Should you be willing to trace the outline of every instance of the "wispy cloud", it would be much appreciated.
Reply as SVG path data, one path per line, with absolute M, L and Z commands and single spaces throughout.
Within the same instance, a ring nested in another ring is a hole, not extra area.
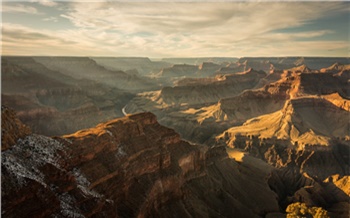
M 54 31 L 40 30 L 34 30 L 31 28 L 20 25 L 8 23 L 3 23 L 2 36 L 2 50 L 3 54 L 12 54 L 31 55 L 35 54 L 46 55 L 66 55 L 70 53 L 73 55 L 82 55 L 86 54 L 86 51 L 91 52 L 96 52 L 96 50 L 83 42 L 79 42 L 80 39 L 70 40 L 74 38 L 67 39 L 67 35 L 64 33 L 58 33 Z
M 53 7 L 58 5 L 57 1 L 47 0 L 33 0 L 30 2 L 35 2 L 48 7 Z
M 50 23 L 50 21 L 54 22 L 58 22 L 58 18 L 56 17 L 51 16 L 51 17 L 44 18 L 43 21 L 49 21 Z
M 340 2 L 305 3 L 293 2 L 285 3 L 271 2 L 267 3 L 247 2 L 232 3 L 228 2 L 214 3 L 176 3 L 172 2 L 162 3 L 153 3 L 103 2 L 87 3 L 69 2 L 61 13 L 60 17 L 69 20 L 74 27 L 67 30 L 52 32 L 40 29 L 27 29 L 23 36 L 35 38 L 35 34 L 28 33 L 38 33 L 37 38 L 54 37 L 57 44 L 63 44 L 65 39 L 75 43 L 70 49 L 76 48 L 75 54 L 79 53 L 78 48 L 84 49 L 90 55 L 141 56 L 225 56 L 278 55 L 283 54 L 294 55 L 304 52 L 305 56 L 332 49 L 338 51 L 346 52 L 347 41 L 318 40 L 310 43 L 313 38 L 336 34 L 331 29 L 322 29 L 303 31 L 295 31 L 287 33 L 279 30 L 290 28 L 298 28 L 326 15 L 331 15 L 343 10 L 347 6 Z M 50 17 L 44 18 L 45 21 L 56 21 L 57 17 Z M 4 35 L 8 37 L 10 31 L 4 31 Z
M 72 4 L 72 10 L 63 16 L 68 19 L 78 27 L 84 29 L 104 32 L 112 30 L 119 32 L 120 39 L 130 46 L 140 49 L 144 48 L 149 51 L 155 49 L 169 55 L 173 52 L 177 55 L 190 54 L 183 52 L 187 47 L 193 55 L 201 55 L 193 53 L 197 50 L 201 51 L 207 49 L 206 55 L 216 49 L 229 48 L 244 41 L 250 48 L 258 43 L 270 43 L 276 40 L 283 41 L 289 41 L 302 38 L 310 38 L 327 34 L 332 32 L 328 30 L 314 31 L 289 34 L 285 33 L 273 34 L 271 32 L 279 29 L 302 26 L 309 21 L 342 8 L 342 4 L 330 3 L 315 4 L 311 3 L 227 3 L 170 3 L 166 4 L 160 3 L 118 3 L 91 3 L 83 7 L 78 3 Z M 151 36 L 139 36 L 139 32 L 147 33 Z M 106 34 L 106 38 L 110 37 L 115 38 L 115 34 Z
M 3 4 L 1 9 L 3 13 L 20 13 L 35 14 L 39 14 L 38 10 L 34 7 L 28 6 L 26 6 L 22 4 Z

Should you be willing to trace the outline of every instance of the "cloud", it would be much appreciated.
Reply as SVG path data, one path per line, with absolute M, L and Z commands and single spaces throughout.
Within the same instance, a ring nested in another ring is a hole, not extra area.
M 33 0 L 30 2 L 35 2 L 48 7 L 53 7 L 58 5 L 58 3 L 54 1 L 50 0 Z
M 28 6 L 26 6 L 22 4 L 2 4 L 2 9 L 1 9 L 3 13 L 20 13 L 35 14 L 39 14 L 38 10 L 34 7 Z
M 55 44 L 61 43 L 68 44 L 74 44 L 74 41 L 71 41 L 58 36 L 53 32 L 41 30 L 35 30 L 31 28 L 16 24 L 7 23 L 3 23 L 2 32 L 2 37 L 3 42 L 12 41 L 16 41 L 20 43 L 20 44 L 27 43 L 34 43 L 37 41 L 44 44 L 46 42 L 52 43 Z
M 56 17 L 51 16 L 51 17 L 44 18 L 43 21 L 47 21 L 50 22 L 50 21 L 54 22 L 58 22 L 58 18 Z
M 40 30 L 35 30 L 31 28 L 16 24 L 7 23 L 3 23 L 2 36 L 2 53 L 8 55 L 67 55 L 70 51 L 72 55 L 83 55 L 85 51 L 90 49 L 86 44 L 71 40 L 66 39 L 66 35 L 54 31 Z M 95 49 L 91 49 L 92 53 Z
M 203 29 L 208 31 L 212 28 L 215 30 L 225 28 L 226 32 L 233 29 L 237 31 L 252 29 L 250 26 L 256 27 L 255 31 L 275 29 L 301 25 L 306 20 L 314 19 L 326 12 L 343 7 L 339 4 L 331 4 L 327 3 L 319 4 L 306 3 L 302 4 L 298 3 L 217 3 L 129 3 L 118 2 L 116 3 L 104 2 L 87 4 L 75 3 L 71 4 L 71 11 L 65 16 L 79 27 L 97 27 L 102 23 L 111 28 L 116 28 L 121 27 L 121 30 L 130 31 L 134 29 L 142 29 L 166 33 L 183 32 L 193 32 Z M 122 29 L 122 28 L 129 26 L 129 28 Z
M 71 22 L 74 28 L 53 32 L 43 30 L 27 29 L 16 36 L 23 40 L 38 41 L 46 38 L 64 47 L 65 42 L 73 43 L 68 54 L 72 52 L 76 55 L 85 53 L 78 51 L 81 49 L 89 55 L 140 56 L 160 57 L 165 56 L 245 56 L 267 55 L 272 56 L 282 54 L 296 55 L 302 52 L 306 55 L 316 54 L 331 49 L 340 52 L 346 51 L 346 41 L 325 41 L 320 40 L 310 43 L 316 37 L 320 37 L 335 34 L 331 29 L 321 29 L 305 31 L 297 30 L 301 27 L 326 15 L 332 15 L 344 9 L 344 4 L 339 2 L 305 3 L 292 2 L 286 3 L 267 2 L 269 3 L 246 2 L 230 3 L 226 2 L 216 3 L 175 3 L 171 2 L 163 3 L 155 3 L 103 2 L 87 3 L 71 2 L 65 4 L 65 10 L 61 11 L 60 17 L 64 18 Z M 291 27 L 296 30 L 288 33 L 280 31 Z M 46 17 L 45 21 L 55 21 L 57 17 Z M 49 44 L 44 44 L 48 48 L 53 47 Z M 10 32 L 5 32 L 7 39 Z M 11 31 L 11 36 L 16 35 Z M 16 40 L 13 36 L 10 40 Z M 56 51 L 51 49 L 51 53 Z

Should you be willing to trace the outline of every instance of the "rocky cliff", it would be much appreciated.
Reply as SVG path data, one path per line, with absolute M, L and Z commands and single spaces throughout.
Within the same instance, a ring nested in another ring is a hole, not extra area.
M 249 120 L 240 126 L 230 128 L 217 138 L 217 143 L 240 149 L 254 156 L 279 169 L 273 172 L 269 180 L 271 188 L 278 193 L 278 200 L 281 207 L 286 208 L 290 203 L 302 202 L 310 206 L 319 206 L 327 209 L 332 217 L 347 217 L 349 209 L 348 179 L 350 170 L 349 161 L 350 146 L 349 139 L 349 123 L 347 107 L 348 100 L 342 98 L 336 94 L 320 97 L 304 97 L 287 100 L 283 109 L 277 112 L 253 118 Z
M 261 139 L 272 140 L 276 139 L 284 141 L 288 144 L 293 145 L 297 143 L 301 150 L 304 145 L 328 145 L 329 142 L 333 137 L 348 140 L 349 134 L 348 130 L 349 126 L 348 118 L 349 112 L 336 106 L 330 102 L 323 98 L 305 97 L 301 98 L 293 99 L 287 101 L 283 109 L 270 114 L 264 115 L 250 119 L 241 126 L 233 127 L 218 137 L 222 139 L 226 138 L 228 144 L 234 143 L 236 136 L 241 137 L 241 136 L 248 137 L 255 136 Z
M 231 217 L 236 214 L 242 217 L 257 217 L 279 211 L 275 193 L 270 190 L 266 177 L 269 172 L 239 164 L 228 158 L 224 147 L 209 148 L 184 142 L 176 132 L 160 125 L 153 114 L 142 113 L 110 121 L 99 125 L 94 128 L 80 131 L 70 135 L 52 138 L 32 134 L 17 140 L 13 146 L 2 152 L 2 215 L 8 217 L 45 217 L 49 216 L 64 217 L 170 217 L 175 216 L 194 217 Z M 2 120 L 7 123 L 14 120 Z
M 1 141 L 1 150 L 3 151 L 8 149 L 15 144 L 18 140 L 19 139 L 23 138 L 31 133 L 30 129 L 21 122 L 16 116 L 15 112 L 7 107 L 6 106 L 2 106 L 1 111 L 2 111 L 1 116 L 1 132 L 2 130 L 1 136 L 2 134 Z
M 332 65 L 326 68 L 324 68 L 320 69 L 320 72 L 325 73 L 331 73 L 336 74 L 342 71 L 349 71 L 350 69 L 350 65 L 348 64 L 342 64 L 337 62 Z
M 176 64 L 172 66 L 167 68 L 163 68 L 157 75 L 159 77 L 175 77 L 190 76 L 195 74 L 198 70 L 198 66 L 194 65 L 182 64 Z
M 212 62 L 203 62 L 203 63 L 199 65 L 198 70 L 200 70 L 196 72 L 197 75 L 201 77 L 206 77 L 214 75 L 215 72 L 219 69 L 220 69 L 221 65 L 216 64 Z
M 209 83 L 205 82 L 202 84 L 203 79 L 199 79 L 196 83 L 192 82 L 192 83 L 185 86 L 165 87 L 162 89 L 160 95 L 165 103 L 170 104 L 179 104 L 183 103 L 192 104 L 197 104 L 215 102 L 222 98 L 229 97 L 233 96 L 238 94 L 244 90 L 252 88 L 259 82 L 259 80 L 265 76 L 264 72 L 260 72 L 250 69 L 249 70 L 240 74 L 229 74 L 221 76 L 217 76 L 214 81 Z
M 323 95 L 335 93 L 339 93 L 340 95 L 345 97 L 349 97 L 350 95 L 349 81 L 344 77 L 338 76 L 331 73 L 307 73 L 303 74 L 300 74 L 300 91 L 306 93 L 314 95 Z

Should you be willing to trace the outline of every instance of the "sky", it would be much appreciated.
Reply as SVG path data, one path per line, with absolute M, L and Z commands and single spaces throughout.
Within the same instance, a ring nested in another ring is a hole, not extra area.
M 181 1 L 112 1 L 66 1 L 36 0 L 20 1 L 4 0 L 1 7 L 2 21 L 2 55 L 35 55 L 64 56 L 124 56 L 159 58 L 166 57 L 209 57 L 314 56 L 345 57 L 349 56 L 350 40 L 350 2 L 305 2 L 247 1 L 235 2 L 231 1 L 207 2 L 196 0 L 191 2 Z

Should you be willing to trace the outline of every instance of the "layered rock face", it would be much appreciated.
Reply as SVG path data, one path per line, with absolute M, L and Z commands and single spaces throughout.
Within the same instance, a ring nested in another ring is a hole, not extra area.
M 207 105 L 211 103 L 215 103 L 222 98 L 234 96 L 238 94 L 244 90 L 252 88 L 258 84 L 259 80 L 265 76 L 264 72 L 260 72 L 250 69 L 251 70 L 237 74 L 233 74 L 218 76 L 214 78 L 207 78 L 189 79 L 180 83 L 174 87 L 164 87 L 161 91 L 140 93 L 139 95 L 130 101 L 126 107 L 127 112 L 132 113 L 144 111 L 151 111 L 159 115 L 156 111 L 159 109 L 181 107 L 184 105 L 198 107 Z
M 220 69 L 221 65 L 216 64 L 212 62 L 203 62 L 203 63 L 199 65 L 198 69 L 199 69 L 196 74 L 201 77 L 205 77 L 214 75 L 215 72 L 219 69 Z
M 159 72 L 158 76 L 161 77 L 178 77 L 194 75 L 197 71 L 198 70 L 198 66 L 194 65 L 181 64 L 177 64 L 168 68 L 164 68 Z
M 170 217 L 174 215 L 190 217 L 270 217 L 281 216 L 288 206 L 294 203 L 306 203 L 307 207 L 323 207 L 331 217 L 348 217 L 349 211 L 349 115 L 350 109 L 348 71 L 345 66 L 335 65 L 319 72 L 303 64 L 325 65 L 322 59 L 284 58 L 248 59 L 235 63 L 221 64 L 232 73 L 209 78 L 186 78 L 178 81 L 174 87 L 167 87 L 160 90 L 140 93 L 128 103 L 128 97 L 121 97 L 120 90 L 109 88 L 102 84 L 86 82 L 84 86 L 72 86 L 78 79 L 60 79 L 61 73 L 50 70 L 43 65 L 37 66 L 35 72 L 30 70 L 32 63 L 17 65 L 6 65 L 4 77 L 9 81 L 18 81 L 19 87 L 7 85 L 9 91 L 2 99 L 21 109 L 18 114 L 24 122 L 28 116 L 43 128 L 50 129 L 49 121 L 57 126 L 78 128 L 83 122 L 115 117 L 118 112 L 129 113 L 147 111 L 152 111 L 157 117 L 149 113 L 131 115 L 104 123 L 92 128 L 52 139 L 38 135 L 16 133 L 22 131 L 21 124 L 7 125 L 9 129 L 3 154 L 3 195 L 8 203 L 3 206 L 4 216 L 15 217 L 24 216 L 19 207 L 26 213 L 44 217 L 52 214 L 56 216 L 115 217 Z M 240 73 L 234 71 L 250 65 L 271 70 L 268 74 L 253 70 Z M 35 79 L 44 78 L 40 72 L 46 72 L 46 79 L 52 88 L 43 83 L 38 83 L 39 89 L 35 87 Z M 205 143 L 209 147 L 195 145 L 181 139 L 179 135 L 193 142 Z M 215 67 L 220 65 L 203 64 L 201 69 Z M 55 204 L 48 209 L 46 199 Z M 30 205 L 32 201 L 37 201 L 39 206 Z M 28 194 L 32 190 L 39 194 Z M 135 70 L 129 74 L 138 75 Z M 19 193 L 16 198 L 11 193 Z M 161 125 L 176 129 L 171 130 Z
M 158 124 L 154 115 L 148 112 L 106 122 L 91 129 L 84 130 L 62 137 L 50 138 L 38 135 L 30 135 L 16 141 L 14 145 L 2 152 L 2 215 L 8 217 L 45 217 L 49 216 L 66 217 L 167 217 L 178 216 L 191 217 L 195 216 L 204 217 L 257 217 L 279 211 L 276 196 L 270 189 L 266 178 L 269 171 L 261 171 L 253 166 L 241 165 L 228 158 L 224 147 L 209 148 L 191 144 L 180 139 L 179 135 L 172 130 Z M 2 122 L 13 122 L 9 120 Z
M 206 143 L 211 136 L 232 126 L 240 125 L 249 119 L 281 110 L 284 106 L 285 102 L 289 99 L 318 95 L 319 96 L 327 96 L 328 101 L 333 102 L 337 101 L 336 106 L 348 101 L 343 98 L 348 96 L 348 81 L 336 74 L 314 72 L 308 69 L 305 65 L 282 71 L 272 70 L 268 75 L 259 77 L 259 76 L 252 77 L 257 71 L 251 70 L 246 72 L 208 78 L 189 78 L 178 81 L 176 87 L 165 87 L 161 91 L 150 93 L 144 93 L 133 99 L 126 107 L 126 111 L 130 112 L 151 111 L 155 113 L 162 124 L 172 127 L 188 140 L 192 140 L 201 143 Z M 333 98 L 336 93 L 342 97 Z M 260 88 L 258 89 L 246 90 L 250 88 Z
M 147 92 L 138 94 L 138 96 L 134 98 L 126 105 L 125 109 L 127 113 L 132 113 L 146 111 L 150 111 L 157 115 L 160 123 L 173 128 L 180 133 L 182 137 L 201 143 L 207 140 L 215 133 L 219 133 L 228 128 L 228 124 L 220 125 L 214 128 L 212 125 L 214 120 L 211 115 L 196 115 L 203 114 L 206 109 L 209 105 L 217 103 L 220 99 L 228 97 L 236 96 L 244 90 L 255 87 L 265 75 L 265 73 L 251 69 L 247 71 L 235 74 L 222 75 L 211 78 L 192 78 L 181 80 L 175 87 L 165 87 L 161 90 L 156 92 Z M 210 114 L 214 109 L 208 109 Z M 200 123 L 204 124 L 198 128 Z M 220 114 L 221 109 L 218 110 Z
M 204 62 L 199 65 L 179 64 L 175 64 L 170 67 L 163 68 L 159 71 L 153 74 L 151 77 L 155 79 L 164 86 L 170 86 L 177 85 L 186 82 L 181 80 L 185 79 L 200 78 L 205 78 L 214 75 L 214 73 L 222 66 L 211 62 Z
M 257 117 L 249 120 L 242 125 L 229 129 L 217 137 L 217 143 L 241 149 L 279 169 L 273 173 L 269 180 L 270 186 L 278 195 L 279 204 L 283 209 L 293 202 L 302 202 L 310 206 L 317 206 L 327 209 L 332 217 L 347 217 L 349 210 L 349 195 L 347 190 L 350 167 L 348 162 L 350 149 L 349 136 L 349 125 L 347 105 L 347 100 L 342 98 L 338 95 L 333 95 L 333 97 L 327 96 L 321 98 L 309 97 L 295 98 L 287 101 L 283 109 L 277 112 Z M 327 100 L 335 98 L 331 102 Z
M 1 116 L 2 123 L 1 128 L 2 133 L 1 142 L 1 151 L 6 150 L 16 143 L 18 139 L 23 138 L 31 133 L 30 129 L 23 124 L 16 116 L 15 112 L 5 106 L 2 106 L 1 111 L 2 111 Z
M 349 97 L 350 95 L 349 81 L 346 80 L 346 78 L 341 77 L 334 75 L 331 73 L 315 73 L 313 74 L 300 74 L 300 89 L 304 92 L 311 94 L 315 94 L 324 95 L 328 94 L 337 93 L 336 92 L 345 97 Z M 312 84 L 314 85 L 309 85 Z
M 258 137 L 261 139 L 286 141 L 286 144 L 302 146 L 297 149 L 303 149 L 303 146 L 310 145 L 322 145 L 326 146 L 332 138 L 338 138 L 347 141 L 349 136 L 348 130 L 349 126 L 349 122 L 345 119 L 348 116 L 349 112 L 336 106 L 330 102 L 322 98 L 303 97 L 295 99 L 288 100 L 282 110 L 269 114 L 250 119 L 241 126 L 234 127 L 229 129 L 218 138 L 224 139 L 224 138 L 228 139 L 227 143 L 230 144 L 234 143 L 236 136 L 239 138 L 243 136 L 248 138 L 254 136 Z
M 217 102 L 221 98 L 233 96 L 247 89 L 253 88 L 265 74 L 262 72 L 255 71 L 251 69 L 247 71 L 240 74 L 232 74 L 221 76 L 216 77 L 215 80 L 209 83 L 205 81 L 203 85 L 202 82 L 203 79 L 199 79 L 196 83 L 193 82 L 184 86 L 166 87 L 162 89 L 160 94 L 163 100 L 167 104 L 173 104 L 171 103 L 179 104 L 183 103 L 192 104 L 201 104 L 206 103 Z

